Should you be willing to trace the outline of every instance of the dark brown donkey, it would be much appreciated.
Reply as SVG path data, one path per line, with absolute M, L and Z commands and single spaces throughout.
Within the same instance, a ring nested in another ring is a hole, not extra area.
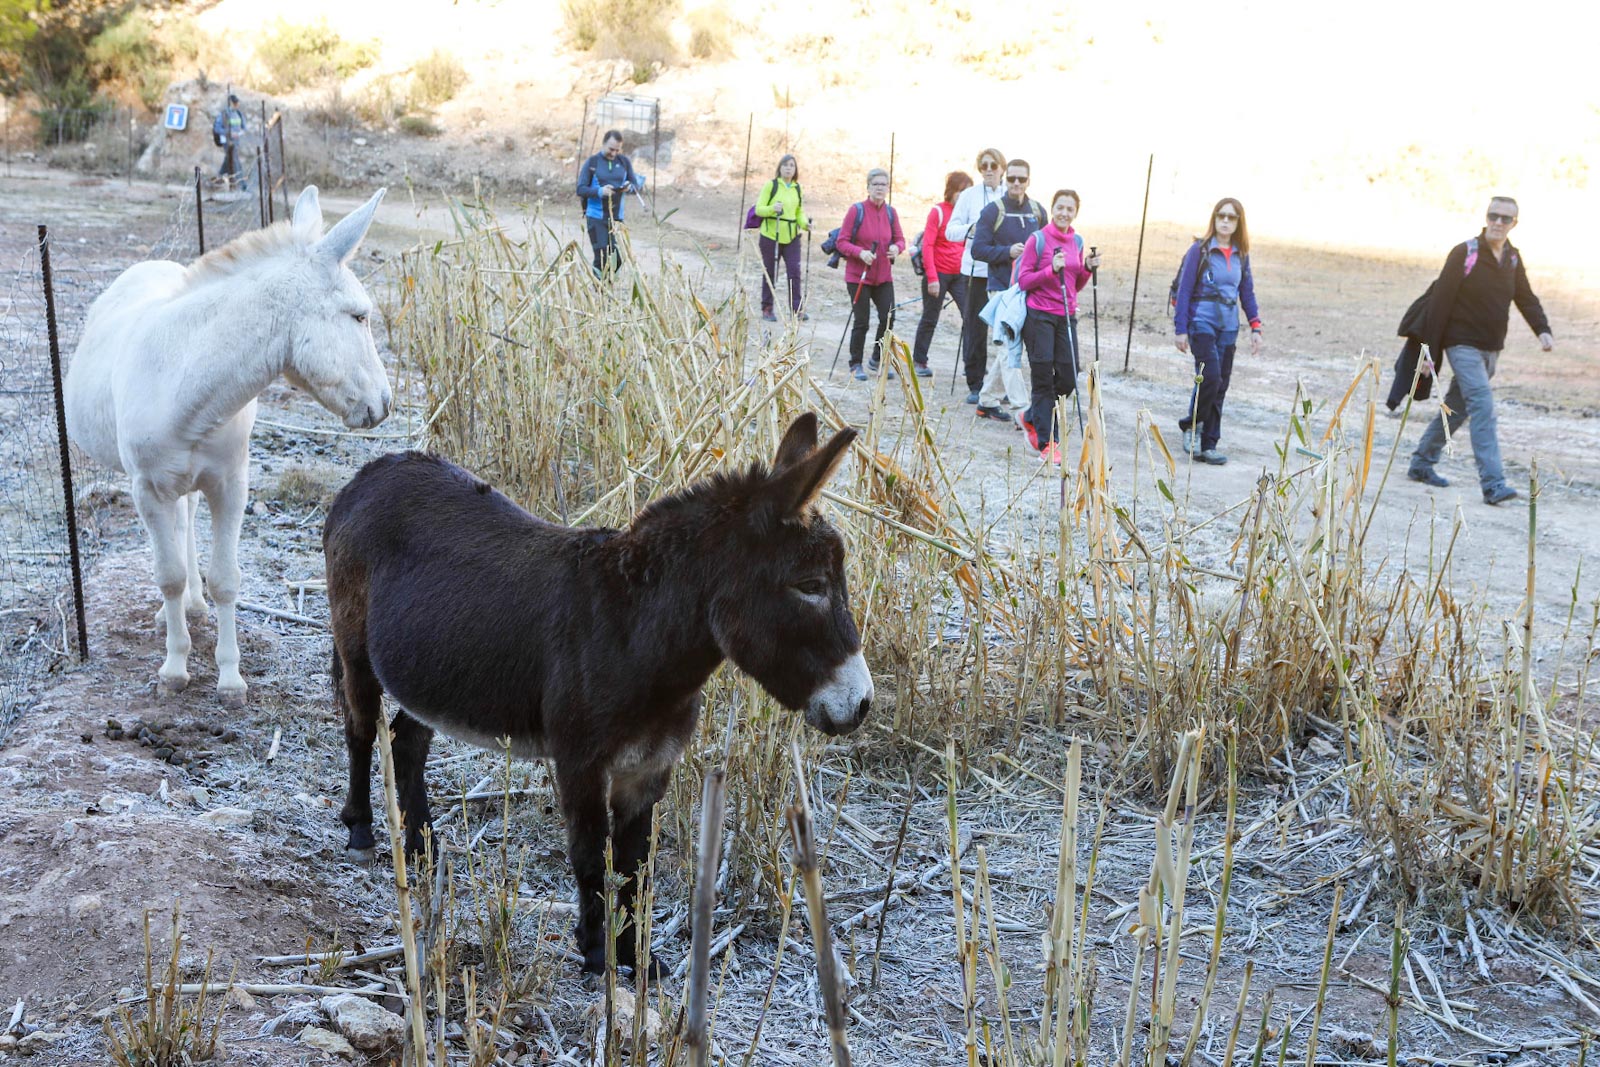
M 434 730 L 491 749 L 508 737 L 514 755 L 552 759 L 579 896 L 578 940 L 587 970 L 604 970 L 604 851 L 609 813 L 616 871 L 626 876 L 617 905 L 631 907 L 636 867 L 646 857 L 651 811 L 695 729 L 704 681 L 726 657 L 754 677 L 773 697 L 828 735 L 852 732 L 868 713 L 874 690 L 848 604 L 841 535 L 811 506 L 856 433 L 846 428 L 817 449 L 817 419 L 810 413 L 798 417 L 784 435 L 772 467 L 719 475 L 645 507 L 628 529 L 565 528 L 535 518 L 463 469 L 435 456 L 412 452 L 385 456 L 366 465 L 337 496 L 325 525 L 324 544 L 334 640 L 333 687 L 343 715 L 350 762 L 349 795 L 341 814 L 353 853 L 369 855 L 374 846 L 369 778 L 383 691 L 402 706 L 393 719 L 393 750 L 408 851 L 420 850 L 429 815 L 423 767 Z M 618 962 L 634 965 L 634 937 L 617 937 Z

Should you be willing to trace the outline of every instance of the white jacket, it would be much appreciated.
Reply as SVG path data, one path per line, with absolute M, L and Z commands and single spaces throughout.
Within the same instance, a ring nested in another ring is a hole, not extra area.
M 999 200 L 1005 195 L 1004 183 L 992 190 L 981 182 L 964 190 L 959 194 L 945 229 L 946 240 L 964 242 L 961 272 L 965 276 L 987 279 L 988 263 L 974 260 L 971 253 L 971 231 L 984 208 L 989 204 Z
M 1022 332 L 1027 316 L 1026 293 L 1018 286 L 1014 284 L 1006 289 L 995 292 L 989 299 L 980 313 L 980 319 L 989 326 L 989 334 L 992 344 L 1005 346 L 1008 364 L 1012 367 L 1021 367 L 1025 359 Z

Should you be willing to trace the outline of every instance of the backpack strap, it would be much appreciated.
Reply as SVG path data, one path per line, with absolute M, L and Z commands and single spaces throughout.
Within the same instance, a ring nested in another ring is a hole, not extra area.
M 852 225 L 851 234 L 851 243 L 858 244 L 857 240 L 864 217 L 864 202 L 857 202 L 853 207 L 855 214 L 855 220 Z
M 1464 276 L 1470 275 L 1477 261 L 1479 249 L 1477 237 L 1471 237 L 1467 242 L 1467 253 L 1464 266 Z

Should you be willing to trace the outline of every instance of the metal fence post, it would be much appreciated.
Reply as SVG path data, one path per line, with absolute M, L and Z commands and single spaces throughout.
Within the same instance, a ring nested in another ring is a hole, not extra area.
M 264 228 L 268 225 L 267 212 L 267 200 L 262 189 L 263 167 L 262 154 L 258 151 L 256 158 L 256 170 L 260 227 Z
M 50 259 L 47 226 L 39 223 L 37 230 L 46 313 L 62 481 L 69 546 L 80 660 L 88 660 L 87 633 L 77 521 L 64 407 L 63 384 L 58 329 Z
M 203 215 L 202 186 L 202 180 L 201 167 L 197 164 L 194 169 L 194 181 L 198 247 L 200 256 L 204 256 L 206 249 Z

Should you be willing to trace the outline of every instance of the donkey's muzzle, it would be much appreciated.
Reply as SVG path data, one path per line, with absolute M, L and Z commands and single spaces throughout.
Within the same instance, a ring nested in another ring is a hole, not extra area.
M 836 669 L 833 675 L 812 694 L 806 709 L 806 719 L 816 729 L 831 736 L 849 733 L 859 727 L 869 712 L 874 695 L 873 681 L 862 654 L 858 651 Z

